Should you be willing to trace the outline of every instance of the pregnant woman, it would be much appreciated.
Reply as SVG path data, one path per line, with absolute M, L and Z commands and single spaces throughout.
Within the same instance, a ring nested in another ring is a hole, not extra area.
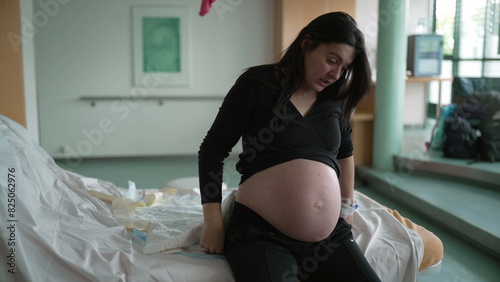
M 304 28 L 277 63 L 251 67 L 240 76 L 223 101 L 216 118 L 201 145 L 199 153 L 199 172 L 204 218 L 204 223 L 200 244 L 207 253 L 225 253 L 237 281 L 380 281 L 354 240 L 351 232 L 352 214 L 356 207 L 354 200 L 354 167 L 350 117 L 357 104 L 366 94 L 371 82 L 371 75 L 363 36 L 352 17 L 342 12 L 333 12 L 319 16 Z M 224 227 L 221 212 L 221 192 L 223 161 L 241 137 L 243 149 L 236 167 L 242 175 L 229 225 Z

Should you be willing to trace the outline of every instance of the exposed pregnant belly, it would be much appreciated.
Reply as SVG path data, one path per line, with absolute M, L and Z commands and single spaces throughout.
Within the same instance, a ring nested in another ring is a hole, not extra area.
M 340 189 L 336 172 L 330 166 L 316 161 L 301 159 L 297 159 L 280 164 L 259 172 L 250 177 L 239 187 L 236 200 L 259 214 L 277 229 L 286 235 L 297 240 L 308 242 L 315 242 L 325 239 L 334 229 L 338 220 L 340 211 Z

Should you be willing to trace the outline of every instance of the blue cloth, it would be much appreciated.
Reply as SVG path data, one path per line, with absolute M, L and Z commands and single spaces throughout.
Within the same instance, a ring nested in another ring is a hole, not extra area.
M 444 143 L 446 137 L 445 135 L 444 126 L 446 118 L 451 117 L 457 109 L 457 104 L 446 105 L 441 107 L 441 112 L 438 120 L 433 130 L 429 146 L 431 150 L 442 151 Z

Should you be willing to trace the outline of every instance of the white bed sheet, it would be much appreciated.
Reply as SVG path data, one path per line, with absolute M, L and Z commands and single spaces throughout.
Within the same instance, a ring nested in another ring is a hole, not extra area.
M 213 257 L 202 253 L 196 243 L 199 236 L 201 217 L 201 208 L 198 194 L 180 193 L 169 195 L 169 204 L 161 204 L 147 208 L 141 208 L 134 214 L 137 218 L 156 222 L 158 227 L 165 226 L 175 227 L 177 231 L 159 235 L 154 242 L 146 243 L 132 235 L 113 216 L 111 206 L 92 196 L 88 190 L 93 189 L 118 196 L 124 194 L 125 190 L 103 181 L 71 173 L 58 167 L 49 155 L 31 139 L 23 127 L 0 114 L 0 212 L 2 223 L 0 231 L 0 281 L 226 281 L 234 281 L 228 263 L 219 256 Z M 415 232 L 406 228 L 379 205 L 361 193 L 355 193 L 361 209 L 355 214 L 353 232 L 358 243 L 383 281 L 417 281 L 417 270 L 423 255 L 423 244 Z M 174 247 L 189 247 L 176 254 L 167 254 L 156 251 Z M 145 247 L 159 243 L 149 250 L 150 254 L 145 254 Z M 148 237 L 148 240 L 161 233 L 154 233 L 157 227 Z

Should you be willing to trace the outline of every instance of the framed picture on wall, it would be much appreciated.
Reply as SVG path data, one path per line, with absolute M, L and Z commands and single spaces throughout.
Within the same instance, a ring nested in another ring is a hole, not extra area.
M 180 87 L 185 87 L 189 86 L 189 69 L 188 59 L 189 55 L 188 24 L 188 8 L 184 6 L 133 6 L 132 11 L 133 80 L 135 86 Z

